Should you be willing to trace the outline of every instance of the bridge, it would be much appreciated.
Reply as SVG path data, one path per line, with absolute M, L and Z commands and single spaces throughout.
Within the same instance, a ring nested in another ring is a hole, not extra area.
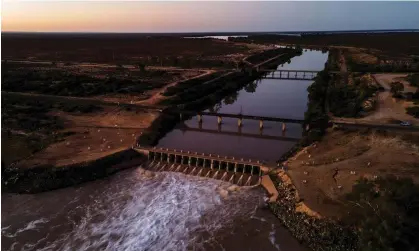
M 269 70 L 259 69 L 258 72 L 266 72 L 266 76 L 263 77 L 263 79 L 277 79 L 296 80 L 313 80 L 316 76 L 319 71 L 305 70 Z
M 303 124 L 305 120 L 299 119 L 283 118 L 279 117 L 261 116 L 254 115 L 236 114 L 209 112 L 201 111 L 199 112 L 187 110 L 177 109 L 167 109 L 162 112 L 176 114 L 180 115 L 181 120 L 183 120 L 183 115 L 196 116 L 198 116 L 198 120 L 202 122 L 202 116 L 213 116 L 218 117 L 220 123 L 222 122 L 222 118 L 237 118 L 240 120 L 246 119 L 250 120 L 269 121 L 273 121 L 287 123 L 292 123 Z
M 234 136 L 241 136 L 253 138 L 264 139 L 273 140 L 286 141 L 293 142 L 297 142 L 301 139 L 298 138 L 286 137 L 284 131 L 283 132 L 282 136 L 266 135 L 264 135 L 262 129 L 259 134 L 253 133 L 245 133 L 241 131 L 241 127 L 238 127 L 238 131 L 237 132 L 231 131 L 222 131 L 221 129 L 221 125 L 219 125 L 217 130 L 211 129 L 204 129 L 202 128 L 202 124 L 200 122 L 200 128 L 195 128 L 185 125 L 179 128 L 182 131 L 188 132 L 186 131 L 201 132 L 215 134 Z
M 243 119 L 254 120 L 259 120 L 259 129 L 263 129 L 264 125 L 264 121 L 269 121 L 282 122 L 282 130 L 285 131 L 286 129 L 286 123 L 304 124 L 304 120 L 300 119 L 293 119 L 277 117 L 259 116 L 252 115 L 234 114 L 223 113 L 209 112 L 204 112 L 206 111 L 199 112 L 183 110 L 173 110 L 167 110 L 164 112 L 179 114 L 181 122 L 184 120 L 184 115 L 193 116 L 197 116 L 199 124 L 203 124 L 203 116 L 213 116 L 217 117 L 217 124 L 220 125 L 222 124 L 222 118 L 238 118 L 238 127 L 241 127 L 243 124 Z M 306 130 L 309 131 L 309 126 L 306 124 Z

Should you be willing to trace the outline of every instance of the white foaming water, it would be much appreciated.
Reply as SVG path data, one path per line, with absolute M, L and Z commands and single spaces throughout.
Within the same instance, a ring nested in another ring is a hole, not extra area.
M 12 206 L 23 206 L 12 203 L 8 211 L 15 212 L 2 218 L 10 227 L 2 228 L 3 242 L 9 243 L 9 249 L 42 250 L 155 250 L 203 250 L 205 245 L 213 241 L 213 234 L 219 230 L 231 226 L 235 218 L 240 217 L 249 218 L 254 214 L 255 208 L 262 201 L 260 190 L 242 189 L 228 193 L 226 189 L 230 184 L 216 180 L 184 175 L 185 174 L 164 172 L 151 175 L 143 175 L 142 169 L 138 169 L 118 175 L 110 180 L 97 182 L 93 184 L 86 184 L 78 189 L 64 189 L 37 195 L 17 195 L 29 197 L 26 208 L 16 212 Z M 31 208 L 40 208 L 35 213 L 27 215 Z M 13 221 L 23 215 L 28 221 Z M 30 238 L 35 232 L 39 237 Z

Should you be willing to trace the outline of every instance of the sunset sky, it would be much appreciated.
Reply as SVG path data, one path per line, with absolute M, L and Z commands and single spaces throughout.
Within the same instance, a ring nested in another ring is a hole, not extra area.
M 67 2 L 61 1 L 25 1 L 5 0 L 2 7 L 2 31 L 74 32 L 198 32 L 221 31 L 288 31 L 311 30 L 345 30 L 368 29 L 419 29 L 419 2 L 201 2 L 125 2 L 93 1 Z

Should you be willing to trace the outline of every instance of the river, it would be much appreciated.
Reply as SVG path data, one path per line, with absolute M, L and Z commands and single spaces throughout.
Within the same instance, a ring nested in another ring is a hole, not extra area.
M 203 116 L 202 130 L 198 132 L 199 126 L 197 116 L 186 121 L 176 129 L 170 132 L 160 140 L 158 146 L 213 154 L 256 159 L 268 162 L 274 162 L 295 145 L 297 140 L 301 138 L 303 127 L 299 124 L 286 124 L 286 131 L 282 132 L 282 123 L 264 121 L 263 131 L 259 129 L 259 121 L 251 120 L 243 120 L 243 126 L 239 129 L 237 119 L 229 118 L 223 118 L 221 127 L 217 126 L 217 117 Z M 242 89 L 224 99 L 209 110 L 224 113 L 278 117 L 294 119 L 303 119 L 307 106 L 308 98 L 307 87 L 314 81 L 296 80 L 261 79 L 253 82 Z M 322 70 L 327 59 L 327 54 L 319 51 L 305 51 L 301 56 L 295 57 L 290 62 L 278 67 L 278 69 L 291 70 L 307 70 L 318 71 Z M 262 139 L 259 135 L 268 136 L 277 136 L 279 139 Z M 254 134 L 253 138 L 247 135 Z M 245 136 L 240 134 L 248 134 Z
M 152 173 L 139 167 L 120 172 L 110 177 L 76 186 L 33 195 L 3 194 L 1 219 L 2 237 L 2 250 L 157 250 L 220 250 L 233 251 L 240 250 L 293 251 L 306 250 L 281 226 L 277 220 L 264 205 L 264 192 L 260 187 L 250 188 L 238 188 L 228 183 L 217 180 L 191 176 L 180 173 L 164 172 Z M 253 83 L 224 100 L 213 108 L 221 112 L 242 112 L 248 114 L 302 118 L 306 108 L 307 98 L 306 88 L 312 81 L 272 80 L 266 79 Z M 295 143 L 291 142 L 212 133 L 193 132 L 176 129 L 169 133 L 160 141 L 159 145 L 182 147 L 198 151 L 238 155 L 243 153 L 246 157 L 276 158 Z M 302 56 L 292 59 L 292 63 L 282 66 L 289 68 L 309 67 L 313 70 L 321 70 L 328 55 L 320 52 L 305 52 Z M 297 138 L 301 137 L 301 125 L 290 125 L 284 136 L 279 125 L 267 123 L 262 133 Z M 243 131 L 260 134 L 257 122 L 244 121 Z M 237 121 L 225 119 L 221 130 L 237 130 Z M 216 121 L 205 117 L 203 127 L 217 129 Z M 195 117 L 185 123 L 190 126 L 198 126 Z

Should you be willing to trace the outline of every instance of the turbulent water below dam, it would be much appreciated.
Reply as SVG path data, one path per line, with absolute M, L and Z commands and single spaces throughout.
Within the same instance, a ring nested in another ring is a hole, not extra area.
M 264 205 L 264 193 L 260 187 L 247 188 L 235 186 L 229 183 L 213 179 L 186 175 L 181 173 L 144 171 L 141 167 L 121 172 L 109 178 L 88 183 L 82 185 L 34 195 L 18 195 L 6 194 L 2 196 L 2 250 L 146 250 L 150 251 L 173 250 L 303 250 Z

